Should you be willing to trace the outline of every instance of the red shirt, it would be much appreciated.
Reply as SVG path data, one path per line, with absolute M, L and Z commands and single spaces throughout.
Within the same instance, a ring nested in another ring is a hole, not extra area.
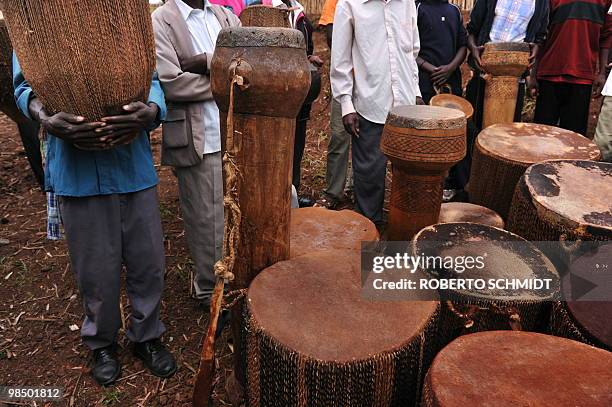
M 538 79 L 583 84 L 592 84 L 598 72 L 599 49 L 608 48 L 612 45 L 612 16 L 608 14 L 612 0 L 550 0 L 550 21 L 548 38 L 540 55 L 537 74 Z

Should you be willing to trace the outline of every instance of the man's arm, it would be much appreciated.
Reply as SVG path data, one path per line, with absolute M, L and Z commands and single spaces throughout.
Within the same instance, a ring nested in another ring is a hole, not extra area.
M 413 55 L 417 68 L 416 72 L 407 73 L 412 76 L 414 83 L 414 88 L 416 91 L 416 97 L 415 104 L 424 104 L 421 93 L 419 84 L 418 61 L 420 49 L 420 38 L 418 26 L 418 19 L 416 5 L 414 1 L 410 1 L 409 6 L 411 9 L 411 16 L 413 31 L 412 37 L 413 39 Z

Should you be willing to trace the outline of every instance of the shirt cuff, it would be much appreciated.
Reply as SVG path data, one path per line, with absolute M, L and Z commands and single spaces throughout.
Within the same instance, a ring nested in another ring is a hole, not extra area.
M 339 99 L 340 105 L 341 103 L 342 117 L 343 117 L 349 114 L 357 112 L 356 111 L 352 101 L 352 97 L 349 95 L 342 95 Z

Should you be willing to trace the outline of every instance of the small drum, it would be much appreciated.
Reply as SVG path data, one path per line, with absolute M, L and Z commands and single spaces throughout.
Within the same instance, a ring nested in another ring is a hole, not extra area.
M 497 212 L 503 219 L 507 218 L 516 185 L 520 177 L 529 166 L 539 161 L 563 158 L 576 159 L 597 160 L 601 156 L 598 147 L 590 140 L 576 133 L 555 127 L 529 123 L 497 124 L 485 129 L 478 136 L 476 140 L 470 178 L 469 190 L 470 202 L 487 207 Z
M 351 210 L 334 211 L 323 208 L 301 208 L 292 210 L 290 231 L 291 235 L 290 246 L 290 258 L 295 258 L 306 254 L 333 249 L 338 250 L 361 250 L 361 241 L 379 241 L 379 234 L 374 224 L 367 218 Z
M 409 241 L 422 227 L 437 223 L 442 201 L 443 179 L 447 170 L 466 156 L 466 117 L 460 110 L 429 106 L 402 106 L 393 108 L 388 116 L 381 140 L 381 150 L 389 158 L 393 165 L 393 177 L 388 228 L 388 240 L 399 241 Z
M 509 407 L 525 406 L 575 407 L 608 407 L 612 405 L 612 353 L 563 338 L 527 332 L 485 332 L 460 337 L 442 350 L 435 358 L 426 378 L 423 393 L 422 407 Z
M 248 328 L 247 341 L 249 406 L 414 406 L 420 398 L 420 386 L 430 360 L 435 352 L 435 334 L 440 303 L 432 301 L 368 301 L 362 297 L 360 269 L 360 257 L 355 251 L 331 251 L 315 253 L 275 264 L 257 276 L 249 288 L 247 299 Z
M 443 94 L 439 94 L 430 99 L 430 106 L 435 106 L 449 108 L 459 110 L 463 112 L 468 120 L 473 116 L 474 110 L 470 102 L 463 98 L 452 94 Z
M 490 330 L 511 329 L 535 330 L 547 327 L 550 316 L 550 301 L 555 299 L 559 291 L 559 276 L 555 268 L 548 258 L 533 245 L 520 237 L 506 231 L 488 226 L 471 223 L 447 223 L 434 225 L 423 229 L 414 237 L 413 254 L 425 258 L 445 258 L 471 257 L 477 260 L 478 256 L 484 256 L 481 266 L 467 269 L 467 265 L 462 265 L 463 269 L 452 265 L 431 264 L 430 267 L 421 268 L 433 278 L 442 279 L 455 279 L 460 278 L 485 281 L 487 285 L 482 290 L 473 288 L 440 290 L 441 298 L 446 305 L 443 309 L 441 332 L 441 337 L 451 339 L 462 333 Z M 505 282 L 509 280 L 527 281 L 536 279 L 543 281 L 548 280 L 549 289 L 536 290 L 518 286 L 508 286 Z M 489 281 L 502 281 L 501 286 L 488 287 Z
M 518 183 L 514 196 L 507 229 L 531 241 L 558 241 L 562 235 L 568 240 L 612 240 L 612 164 L 600 162 L 575 160 L 556 160 L 536 164 L 529 167 Z M 596 153 L 589 147 L 588 151 L 595 157 Z
M 466 222 L 486 225 L 502 229 L 504 228 L 504 221 L 497 213 L 488 208 L 468 203 L 458 202 L 450 202 L 442 204 L 439 219 L 439 223 L 449 223 Z
M 272 27 L 291 28 L 288 16 L 288 10 L 264 5 L 254 5 L 246 8 L 240 13 L 240 19 L 243 27 Z
M 486 43 L 482 57 L 482 68 L 487 73 L 486 80 L 482 128 L 485 129 L 491 125 L 499 123 L 513 123 L 518 92 L 518 80 L 528 68 L 529 62 L 529 44 L 522 42 L 504 42 L 500 43 Z

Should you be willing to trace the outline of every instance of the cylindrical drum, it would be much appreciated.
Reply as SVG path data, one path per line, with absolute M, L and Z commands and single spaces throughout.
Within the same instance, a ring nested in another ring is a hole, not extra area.
M 450 223 L 465 222 L 474 223 L 491 226 L 501 229 L 504 229 L 504 221 L 497 213 L 490 209 L 477 205 L 461 202 L 449 202 L 442 204 L 438 223 Z
M 255 5 L 253 6 L 249 6 L 240 13 L 240 18 L 243 27 L 276 27 L 289 28 L 291 27 L 288 18 L 289 14 L 287 9 L 272 7 L 264 5 Z
M 577 133 L 555 127 L 529 123 L 497 124 L 485 129 L 478 135 L 475 145 L 469 185 L 469 196 L 472 203 L 487 207 L 497 212 L 502 218 L 507 219 L 515 187 L 520 177 L 529 166 L 540 161 L 563 158 L 576 159 L 597 160 L 600 156 L 599 150 L 593 142 Z
M 551 330 L 553 335 L 564 337 L 612 351 L 612 301 L 574 301 L 572 302 L 559 302 L 554 304 L 551 322 Z
M 580 160 L 553 160 L 530 166 L 521 178 L 516 188 L 508 221 L 508 229 L 530 241 L 558 241 L 562 235 L 568 240 L 612 240 L 612 205 L 610 200 L 612 196 L 612 164 L 608 163 Z
M 397 241 L 408 241 L 423 227 L 437 223 L 442 199 L 443 179 L 447 170 L 466 156 L 466 117 L 460 110 L 429 106 L 402 106 L 393 108 L 388 116 L 381 140 L 381 150 L 392 162 L 393 177 L 390 204 L 390 210 L 388 228 L 388 240 Z
M 26 0 L 4 0 L 3 5 L 4 15 L 11 38 L 26 79 L 47 110 L 51 113 L 63 111 L 80 115 L 92 120 L 120 112 L 121 106 L 134 101 L 146 101 L 155 67 L 155 47 L 149 5 L 143 1 L 108 0 L 103 2 L 92 0 L 73 1 L 51 0 L 33 2 Z
M 338 250 L 361 250 L 361 242 L 375 241 L 379 240 L 379 234 L 375 225 L 367 218 L 351 210 L 334 211 L 323 208 L 307 208 L 291 209 L 291 224 L 290 257 L 294 258 L 311 253 L 333 249 Z
M 314 253 L 276 264 L 258 275 L 249 289 L 247 298 L 248 324 L 247 348 L 248 360 L 248 394 L 250 406 L 413 406 L 418 402 L 422 380 L 435 351 L 435 335 L 439 305 L 438 301 L 368 301 L 362 297 L 359 254 L 354 251 L 330 251 Z
M 518 92 L 518 80 L 528 68 L 529 62 L 529 45 L 524 42 L 503 42 L 501 43 L 486 43 L 482 57 L 482 68 L 487 73 L 484 102 L 482 128 L 484 129 L 494 124 L 501 123 L 513 123 Z
M 449 108 L 459 110 L 463 112 L 468 120 L 473 116 L 474 110 L 470 102 L 463 98 L 452 94 L 439 94 L 430 99 L 429 105 L 434 106 Z
M 497 332 L 479 333 L 460 337 L 442 350 L 435 358 L 426 378 L 423 393 L 422 407 L 515 407 L 519 406 L 592 407 L 608 407 L 612 405 L 612 353 L 563 338 L 528 332 Z
M 478 331 L 508 329 L 538 330 L 547 328 L 549 322 L 551 303 L 559 293 L 559 275 L 550 260 L 531 243 L 506 231 L 488 226 L 471 223 L 447 223 L 430 226 L 419 232 L 413 240 L 413 255 L 426 259 L 445 259 L 444 264 L 432 260 L 420 268 L 432 278 L 441 280 L 464 279 L 484 281 L 486 286 L 459 286 L 440 290 L 440 296 L 444 304 L 440 337 L 451 339 L 461 334 Z M 474 259 L 469 269 L 467 263 L 446 263 L 447 259 L 466 259 L 468 256 Z M 547 282 L 547 287 L 538 290 L 528 285 L 534 281 Z M 490 282 L 496 283 L 490 287 Z

